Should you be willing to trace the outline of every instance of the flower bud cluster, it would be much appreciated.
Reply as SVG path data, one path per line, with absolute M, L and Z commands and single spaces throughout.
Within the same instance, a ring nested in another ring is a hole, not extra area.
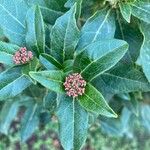
M 74 98 L 80 96 L 78 95 L 83 95 L 85 91 L 86 81 L 82 78 L 81 74 L 77 73 L 73 73 L 75 74 L 70 75 L 67 77 L 66 78 L 65 82 L 64 84 L 67 95 L 71 97 L 72 96 Z

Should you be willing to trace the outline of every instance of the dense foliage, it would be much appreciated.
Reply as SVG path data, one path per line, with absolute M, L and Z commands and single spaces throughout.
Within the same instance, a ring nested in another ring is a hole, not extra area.
M 19 110 L 25 108 L 22 117 L 20 132 L 21 141 L 24 142 L 29 138 L 40 124 L 50 124 L 50 118 L 55 115 L 59 122 L 59 137 L 62 145 L 65 150 L 77 150 L 81 149 L 87 137 L 88 128 L 96 121 L 100 123 L 100 128 L 106 133 L 119 136 L 126 135 L 131 136 L 135 118 L 140 120 L 149 132 L 150 130 L 150 118 L 148 115 L 150 111 L 149 100 L 148 100 L 150 88 L 150 27 L 150 0 L 58 0 L 0 0 L 0 61 L 2 68 L 0 75 L 0 132 L 7 135 L 12 121 L 16 116 Z

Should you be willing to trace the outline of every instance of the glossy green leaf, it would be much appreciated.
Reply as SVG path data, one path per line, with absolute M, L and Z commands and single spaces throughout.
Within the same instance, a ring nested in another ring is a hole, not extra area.
M 128 44 L 124 41 L 114 39 L 112 40 L 105 40 L 100 42 L 96 42 L 89 45 L 82 51 L 78 54 L 77 54 L 74 65 L 74 71 L 76 72 L 80 72 L 83 77 L 86 81 L 90 81 L 100 74 L 101 74 L 113 67 L 124 55 L 127 52 L 128 48 Z
M 150 23 L 150 16 L 149 18 L 150 14 L 150 3 L 148 2 L 137 1 L 133 3 L 131 3 L 132 7 L 132 13 L 133 15 L 141 20 L 146 21 L 144 22 Z
M 21 132 L 20 130 L 21 137 L 21 141 L 24 142 L 31 136 L 38 126 L 39 124 L 39 118 L 38 116 L 40 112 L 40 106 L 37 105 L 39 104 L 33 104 L 29 107 L 28 107 L 21 121 Z
M 20 46 L 24 44 L 25 42 L 25 25 L 24 18 L 25 18 L 28 7 L 28 5 L 26 4 L 25 0 L 17 0 L 13 1 L 11 0 L 3 1 L 5 0 L 0 0 L 0 18 L 0 25 L 3 30 L 4 33 L 12 43 L 20 45 Z
M 87 83 L 86 88 L 84 95 L 82 95 L 82 96 L 78 98 L 81 106 L 87 110 L 88 111 L 92 112 L 96 114 L 100 114 L 108 117 L 117 117 L 117 113 L 116 115 L 115 113 L 109 106 L 100 92 L 90 84 L 88 84 Z
M 64 75 L 62 71 L 58 71 L 52 70 L 53 71 L 48 71 L 32 72 L 32 71 L 29 73 L 32 78 L 47 88 L 51 90 L 59 93 L 63 93 L 64 91 L 63 85 Z
M 18 100 L 11 100 L 10 102 L 10 100 L 6 102 L 3 107 L 1 111 L 0 112 L 0 132 L 4 134 L 8 134 L 8 131 L 13 120 L 16 116 L 18 112 L 19 107 L 18 103 L 19 104 Z
M 32 84 L 32 83 L 31 79 L 27 76 L 26 75 L 22 75 L 20 69 L 18 68 L 11 68 L 13 69 L 5 70 L 7 71 L 1 73 L 0 76 L 0 101 L 4 101 L 8 99 L 9 98 L 11 98 L 19 94 L 28 87 Z
M 120 2 L 119 5 L 121 13 L 124 19 L 129 23 L 130 23 L 131 15 L 131 7 L 129 3 L 126 3 Z
M 51 69 L 50 64 L 51 64 L 51 66 L 53 66 L 52 68 L 55 68 L 56 67 L 56 68 L 62 69 L 64 67 L 55 58 L 48 54 L 45 54 L 43 53 L 43 54 L 42 53 L 40 58 L 44 61 L 45 60 L 45 62 L 47 62 L 47 65 L 44 63 L 47 66 L 49 64 L 49 66 L 48 69 Z M 48 62 L 50 62 L 48 63 Z M 54 67 L 54 66 L 56 66 Z M 46 60 L 47 60 L 47 61 Z
M 43 53 L 45 50 L 45 31 L 43 19 L 40 9 L 38 6 L 35 6 L 30 9 L 29 10 L 26 17 L 26 25 L 27 29 L 26 38 L 26 45 L 31 49 L 37 54 Z
M 51 43 L 52 55 L 61 63 L 65 62 L 63 61 L 65 60 L 74 58 L 73 57 L 73 53 L 77 44 L 79 35 L 79 31 L 77 26 L 76 23 L 75 15 L 76 11 L 76 5 L 74 5 L 69 11 L 59 18 L 57 20 L 51 31 Z
M 84 25 L 81 30 L 79 42 L 77 47 L 77 51 L 79 51 L 86 47 L 88 45 L 93 42 L 100 41 L 107 39 L 112 39 L 114 37 L 115 31 L 115 21 L 113 12 L 109 9 L 109 10 L 105 8 L 105 9 L 99 11 L 95 13 L 92 17 L 88 19 Z
M 149 82 L 150 82 L 150 41 L 149 43 L 150 37 L 150 30 L 149 32 L 150 25 L 146 23 L 142 22 L 140 28 L 141 26 L 141 31 L 144 37 L 143 45 L 142 45 L 140 53 L 140 62 L 142 66 L 144 72 Z
M 0 63 L 2 63 L 10 66 L 14 66 L 15 65 L 13 61 L 13 56 L 16 51 L 19 50 L 19 47 L 16 45 L 3 42 L 0 41 Z
M 60 102 L 58 107 L 57 114 L 59 122 L 60 122 L 59 131 L 61 143 L 64 149 L 67 150 L 80 150 L 83 145 L 86 139 L 88 126 L 88 113 L 79 105 L 78 100 L 74 100 L 71 98 L 65 95 L 60 95 L 58 99 L 59 103 Z

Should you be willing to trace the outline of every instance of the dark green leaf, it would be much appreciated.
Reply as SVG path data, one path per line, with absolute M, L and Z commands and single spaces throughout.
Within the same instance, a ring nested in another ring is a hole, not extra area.
M 40 8 L 45 22 L 53 25 L 55 23 L 56 19 L 62 15 L 63 15 L 63 12 L 61 11 L 64 11 L 64 5 L 66 0 L 58 0 L 60 1 L 56 0 L 28 0 L 28 2 L 31 6 L 34 5 L 39 5 Z
M 57 20 L 51 31 L 51 43 L 52 55 L 61 63 L 65 62 L 63 61 L 65 60 L 74 58 L 73 57 L 73 53 L 77 44 L 79 35 L 79 31 L 77 26 L 76 23 L 75 15 L 76 11 L 76 5 L 74 5 L 70 10 L 61 17 L 57 19 Z
M 26 23 L 27 29 L 26 38 L 26 42 L 27 46 L 31 49 L 37 54 L 43 53 L 45 50 L 45 31 L 43 19 L 40 9 L 38 6 L 35 6 L 30 9 L 29 10 L 26 17 Z
M 78 100 L 75 100 L 65 95 L 60 95 L 58 99 L 60 103 L 59 104 L 57 114 L 60 124 L 60 130 L 59 128 L 60 134 L 60 138 L 62 146 L 67 150 L 77 150 L 81 149 L 81 148 L 84 143 L 86 139 L 88 126 L 88 113 L 79 105 Z
M 47 62 L 46 64 L 44 62 L 45 66 L 48 66 L 45 68 L 52 69 L 56 67 L 56 68 L 62 69 L 63 67 L 55 58 L 48 54 L 44 54 L 45 53 L 41 54 L 41 57 L 40 58 L 44 61 L 45 60 L 45 62 Z M 49 67 L 52 66 L 52 67 Z M 48 63 L 48 62 L 50 62 Z M 46 65 L 47 64 L 47 65 Z M 50 65 L 51 64 L 51 65 Z
M 104 9 L 95 13 L 92 17 L 87 20 L 83 27 L 82 27 L 79 41 L 77 49 L 77 51 L 79 51 L 86 47 L 88 45 L 93 42 L 99 41 L 107 39 L 112 39 L 114 37 L 115 31 L 115 21 L 113 12 L 109 9 Z
M 80 72 L 83 77 L 86 81 L 90 81 L 100 74 L 101 74 L 113 67 L 124 55 L 128 49 L 128 44 L 124 41 L 114 39 L 112 40 L 105 40 L 100 42 L 96 42 L 89 45 L 82 51 L 78 54 L 75 60 L 74 67 L 74 71 L 76 72 Z
M 100 114 L 108 117 L 117 117 L 117 113 L 116 115 L 115 112 L 111 109 L 107 103 L 104 98 L 99 91 L 96 90 L 92 85 L 88 84 L 87 83 L 86 88 L 84 95 L 83 94 L 80 98 L 79 96 L 79 101 L 82 107 L 83 107 L 88 111 L 90 111 L 96 114 Z
M 53 71 L 46 71 L 36 72 L 32 72 L 32 71 L 29 73 L 32 78 L 47 88 L 51 90 L 59 93 L 63 93 L 64 91 L 63 85 L 64 75 L 62 71 L 57 71 L 51 70 Z
M 115 94 L 118 93 L 126 93 L 136 91 L 145 91 L 145 92 L 150 90 L 150 85 L 147 81 L 147 80 L 142 72 L 138 71 L 138 70 L 131 67 L 127 65 L 125 65 L 117 68 L 113 71 L 106 73 L 103 74 L 99 76 L 92 81 L 92 84 L 100 91 L 105 95 L 109 90 L 110 94 L 111 92 Z

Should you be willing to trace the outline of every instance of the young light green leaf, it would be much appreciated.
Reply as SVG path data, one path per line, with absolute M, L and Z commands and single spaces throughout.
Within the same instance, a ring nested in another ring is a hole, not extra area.
M 11 100 L 7 101 L 6 102 L 2 108 L 2 110 L 0 112 L 0 132 L 4 134 L 8 134 L 8 131 L 13 120 L 16 116 L 19 109 L 19 101 L 17 100 L 12 100 L 10 101 Z
M 105 9 L 99 11 L 95 13 L 92 17 L 88 19 L 82 28 L 81 31 L 79 42 L 77 47 L 77 51 L 79 51 L 86 47 L 88 45 L 93 42 L 100 41 L 107 39 L 112 39 L 114 37 L 115 31 L 115 21 L 113 12 L 109 9 L 105 8 Z
M 11 98 L 19 94 L 28 87 L 32 84 L 32 83 L 31 79 L 27 76 L 26 75 L 22 75 L 20 69 L 18 68 L 11 68 L 13 69 L 5 70 L 7 71 L 1 73 L 0 76 L 0 101 L 3 101 L 9 99 L 7 98 Z
M 64 75 L 62 71 L 58 71 L 52 70 L 53 71 L 48 71 L 32 72 L 32 71 L 29 73 L 31 77 L 42 85 L 51 90 L 59 93 L 63 93 L 64 91 L 63 85 Z
M 86 87 L 86 89 L 84 95 L 82 95 L 82 96 L 78 98 L 81 106 L 87 110 L 88 111 L 92 112 L 96 114 L 100 114 L 108 117 L 117 117 L 117 113 L 116 115 L 115 113 L 109 106 L 100 92 L 95 89 L 97 88 L 94 88 L 91 84 L 87 84 Z
M 20 49 L 19 48 L 17 45 L 7 43 L 0 41 L 0 63 L 2 63 L 10 66 L 14 66 L 15 65 L 13 61 L 13 56 L 16 51 Z
M 79 31 L 77 26 L 76 23 L 75 15 L 76 11 L 76 5 L 74 5 L 69 11 L 59 18 L 57 20 L 51 31 L 51 42 L 52 56 L 53 56 L 61 63 L 62 63 L 67 59 L 72 59 L 73 57 L 73 53 L 77 44 L 79 35 Z
M 119 5 L 121 13 L 124 19 L 129 23 L 130 23 L 131 15 L 131 7 L 129 3 L 126 3 L 120 2 Z
M 33 104 L 29 107 L 27 109 L 22 119 L 21 124 L 21 141 L 24 142 L 31 136 L 38 126 L 39 124 L 39 120 L 38 116 L 40 112 L 41 108 L 38 104 L 34 103 L 36 104 Z
M 26 43 L 27 47 L 28 47 L 34 51 L 37 55 L 44 52 L 45 50 L 45 31 L 43 18 L 40 10 L 39 6 L 34 6 L 27 12 L 26 21 L 27 30 L 26 37 Z
M 83 145 L 85 141 L 87 136 L 88 122 L 88 113 L 79 105 L 78 101 L 71 98 L 66 95 L 60 95 L 58 99 L 59 103 L 60 102 L 58 107 L 57 114 L 60 124 L 59 128 L 60 133 L 60 137 L 61 143 L 64 149 L 69 150 L 80 150 Z
M 7 2 L 3 0 L 0 0 L 0 11 L 1 9 L 0 18 L 0 25 L 3 30 L 3 31 L 5 35 L 12 43 L 17 44 L 21 46 L 21 45 L 25 44 L 25 27 L 24 18 L 25 18 L 28 7 L 28 6 L 24 0 L 17 0 L 13 1 L 11 0 L 7 0 Z
M 77 54 L 74 65 L 74 71 L 76 72 L 80 72 L 83 77 L 86 81 L 90 81 L 100 74 L 101 74 L 113 67 L 124 55 L 127 51 L 128 49 L 128 45 L 125 41 L 113 39 L 114 40 L 105 40 L 100 42 L 96 42 L 89 45 L 82 51 L 78 54 Z
M 131 3 L 132 7 L 132 15 L 133 15 L 141 20 L 146 21 L 144 22 L 150 23 L 150 16 L 149 18 L 150 14 L 150 3 L 148 2 L 135 1 L 134 3 Z
M 150 29 L 150 24 L 142 22 L 140 26 L 142 34 L 143 34 L 144 38 L 143 44 L 141 48 L 140 55 L 140 62 L 142 66 L 144 72 L 149 82 L 150 82 L 150 41 L 149 43 L 150 38 L 150 34 L 149 27 Z

